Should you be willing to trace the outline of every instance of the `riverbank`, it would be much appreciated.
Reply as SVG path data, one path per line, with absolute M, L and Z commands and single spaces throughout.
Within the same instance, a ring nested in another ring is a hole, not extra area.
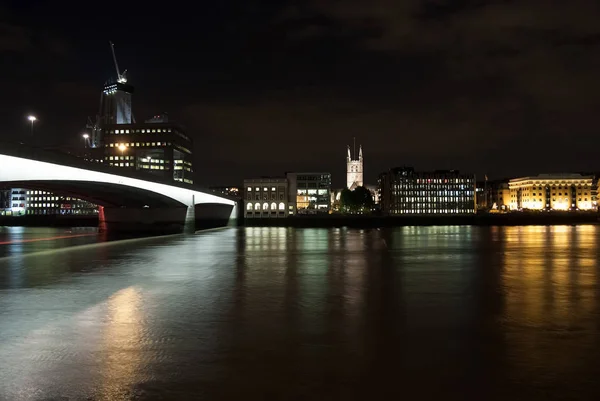
M 531 225 L 557 225 L 590 224 L 597 223 L 599 215 L 595 212 L 560 212 L 556 213 L 518 213 L 496 214 L 479 214 L 455 216 L 366 216 L 331 215 L 294 216 L 284 219 L 246 219 L 240 224 L 246 226 L 269 226 L 292 227 L 350 227 L 365 228 L 411 226 L 475 225 L 480 226 L 508 226 Z
M 599 222 L 599 215 L 594 212 L 560 212 L 556 213 L 525 213 L 485 214 L 454 216 L 373 216 L 329 215 L 294 216 L 283 219 L 239 219 L 237 226 L 263 226 L 311 228 L 324 227 L 351 227 L 364 228 L 414 226 L 473 225 L 482 226 L 553 225 L 592 224 Z M 98 227 L 98 216 L 49 216 L 37 215 L 35 216 L 0 216 L 0 226 L 47 227 Z M 203 226 L 202 222 L 197 222 L 197 229 L 212 228 L 218 225 Z

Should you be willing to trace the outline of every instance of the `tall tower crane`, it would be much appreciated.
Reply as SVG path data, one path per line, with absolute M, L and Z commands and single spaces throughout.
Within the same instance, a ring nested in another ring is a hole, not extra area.
M 126 83 L 127 81 L 126 74 L 127 70 L 124 70 L 122 74 L 120 72 L 116 56 L 114 47 L 114 43 L 111 41 L 109 41 L 110 47 L 111 45 L 112 54 L 117 74 L 117 82 L 120 83 Z

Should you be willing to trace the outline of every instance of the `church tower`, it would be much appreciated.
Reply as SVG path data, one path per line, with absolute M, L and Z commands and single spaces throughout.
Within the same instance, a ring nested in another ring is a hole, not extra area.
M 358 159 L 353 159 L 353 155 L 351 153 L 350 146 L 347 147 L 347 186 L 350 190 L 354 190 L 357 186 L 363 186 L 363 156 L 362 147 L 360 144 L 359 149 L 359 154 Z

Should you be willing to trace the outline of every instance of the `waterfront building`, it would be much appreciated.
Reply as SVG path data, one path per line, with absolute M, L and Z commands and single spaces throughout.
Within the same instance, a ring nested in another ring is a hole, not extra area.
M 553 210 L 557 211 L 576 210 L 588 211 L 597 209 L 597 181 L 594 175 L 570 174 L 539 174 L 541 175 L 511 179 L 508 184 L 510 193 L 510 210 Z
M 189 183 L 193 183 L 192 149 L 193 145 L 191 138 L 186 134 L 184 129 L 181 125 L 169 121 L 167 113 L 153 117 L 143 123 L 121 124 L 111 124 L 105 125 L 103 140 L 104 154 L 104 164 L 138 171 L 145 171 L 167 180 Z
M 239 197 L 240 195 L 240 190 L 237 186 L 222 187 L 218 186 L 220 187 L 209 187 L 209 190 L 216 193 L 226 195 L 232 197 Z
M 347 169 L 347 180 L 346 187 L 352 190 L 359 186 L 363 186 L 364 170 L 362 146 L 360 144 L 359 149 L 359 155 L 357 159 L 353 158 L 356 156 L 351 154 L 350 146 L 347 147 Z
M 330 213 L 331 208 L 331 174 L 326 172 L 290 172 L 285 174 L 288 182 L 288 198 L 296 213 L 303 214 Z
M 510 191 L 509 187 L 508 180 L 501 180 L 497 181 L 492 181 L 487 183 L 487 197 L 488 201 L 489 209 L 494 210 L 499 210 L 504 211 L 509 210 L 510 204 Z
M 471 175 L 460 174 L 458 170 L 441 170 L 430 172 L 418 172 L 409 167 L 393 168 L 387 172 L 380 174 L 379 179 L 379 199 L 382 212 L 389 215 L 440 214 L 470 214 L 475 213 L 475 177 Z
M 265 178 L 245 179 L 243 187 L 244 194 L 244 218 L 284 218 L 294 213 L 294 205 L 288 201 L 288 180 L 284 177 L 263 177 Z
M 5 214 L 14 216 L 31 215 L 98 215 L 98 210 L 97 205 L 84 200 L 66 196 L 61 196 L 50 192 L 38 190 L 33 190 L 22 188 L 12 188 L 10 191 L 10 209 L 5 209 Z
M 475 190 L 476 208 L 479 212 L 479 210 L 484 210 L 488 209 L 488 193 L 486 183 L 482 181 L 478 181 L 476 183 Z

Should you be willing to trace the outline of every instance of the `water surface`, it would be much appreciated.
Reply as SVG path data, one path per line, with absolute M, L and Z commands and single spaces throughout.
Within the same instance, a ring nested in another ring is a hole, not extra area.
M 63 239 L 65 230 L 0 228 L 0 400 L 225 400 L 446 399 L 507 400 L 600 399 L 600 304 L 598 250 L 600 235 L 597 225 L 542 227 L 412 227 L 384 230 L 260 228 L 223 229 L 194 235 L 105 242 L 92 231 L 71 231 L 90 235 Z

